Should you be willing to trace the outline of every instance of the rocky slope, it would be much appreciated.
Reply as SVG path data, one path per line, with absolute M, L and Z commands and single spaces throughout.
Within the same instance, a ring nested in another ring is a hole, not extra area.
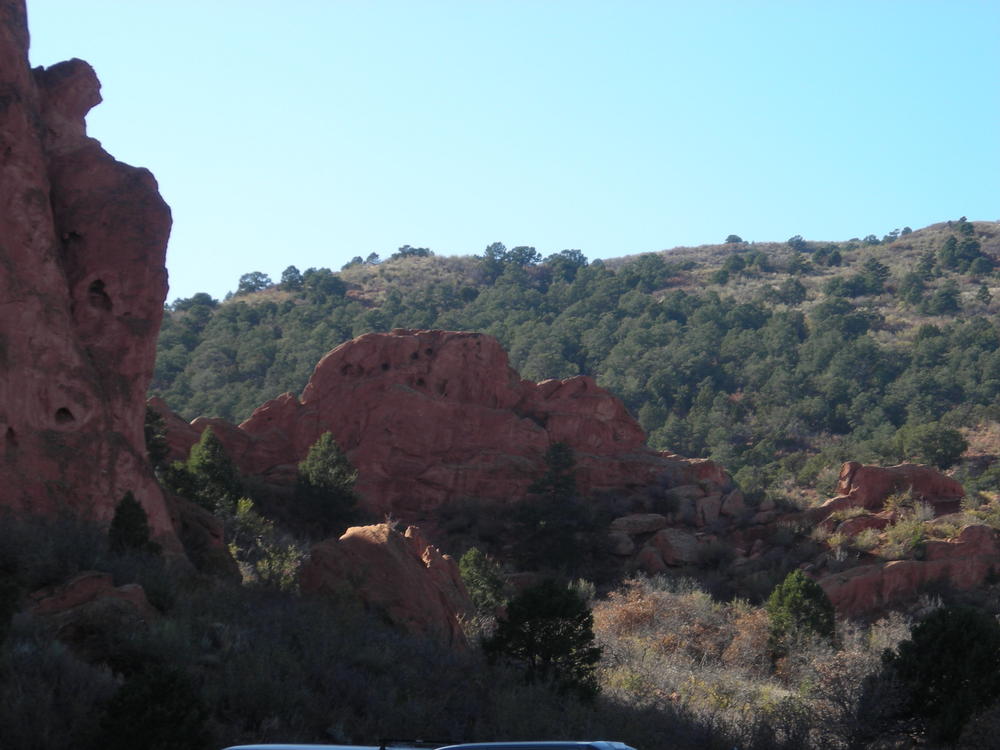
M 143 430 L 144 398 L 151 377 L 166 288 L 165 250 L 171 223 L 170 213 L 149 171 L 119 163 L 86 133 L 85 114 L 101 101 L 99 82 L 89 64 L 75 59 L 43 69 L 30 70 L 24 0 L 0 0 L 0 432 L 4 445 L 0 461 L 0 507 L 50 514 L 65 508 L 107 521 L 124 492 L 131 490 L 146 509 L 155 534 L 172 539 L 172 525 L 162 496 L 145 461 Z

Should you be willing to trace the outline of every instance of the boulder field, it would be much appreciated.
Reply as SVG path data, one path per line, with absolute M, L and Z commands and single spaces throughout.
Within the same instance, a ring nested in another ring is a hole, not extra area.
M 146 460 L 143 433 L 144 399 L 153 371 L 156 344 L 167 287 L 165 253 L 172 217 L 149 171 L 119 163 L 86 133 L 85 114 L 101 101 L 99 81 L 90 65 L 78 59 L 32 70 L 29 65 L 26 12 L 23 0 L 0 0 L 0 508 L 46 514 L 69 511 L 107 522 L 125 491 L 132 491 L 145 508 L 153 531 L 168 547 L 177 545 L 168 509 Z

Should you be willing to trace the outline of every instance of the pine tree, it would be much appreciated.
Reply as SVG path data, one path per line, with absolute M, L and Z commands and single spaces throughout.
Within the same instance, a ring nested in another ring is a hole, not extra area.
M 459 571 L 476 611 L 482 614 L 492 614 L 506 602 L 504 594 L 505 582 L 501 566 L 496 560 L 482 552 L 477 547 L 472 547 L 459 560 Z
M 967 720 L 977 711 L 993 703 L 1000 695 L 1000 625 L 992 614 L 975 609 L 963 607 L 945 607 L 938 610 L 913 628 L 910 639 L 899 644 L 898 653 L 886 652 L 883 658 L 887 671 L 901 683 L 907 694 L 907 710 L 911 716 L 927 724 L 934 739 L 947 742 L 958 738 Z
M 186 467 L 195 484 L 197 497 L 192 498 L 212 510 L 226 509 L 231 510 L 242 495 L 242 483 L 235 467 L 212 428 L 208 427 L 203 432 L 200 439 L 191 449 Z
M 791 636 L 804 632 L 812 632 L 824 637 L 832 637 L 835 630 L 834 607 L 821 587 L 801 570 L 794 570 L 774 590 L 765 605 L 771 621 L 771 636 L 772 648 L 781 649 L 784 641 Z
M 340 449 L 330 432 L 325 432 L 311 447 L 306 457 L 298 466 L 298 478 L 296 488 L 296 499 L 298 515 L 312 527 L 314 535 L 325 537 L 342 530 L 355 515 L 358 498 L 354 490 L 357 472 Z
M 109 545 L 111 550 L 117 554 L 148 549 L 150 545 L 150 530 L 147 513 L 129 490 L 117 505 L 108 532 Z
M 596 674 L 596 666 L 602 650 L 594 644 L 593 617 L 584 598 L 575 591 L 548 580 L 526 589 L 509 602 L 506 618 L 500 621 L 495 635 L 484 642 L 484 648 L 491 657 L 502 657 L 523 669 L 526 682 L 551 682 L 558 689 L 577 693 L 581 698 L 592 698 L 599 690 Z

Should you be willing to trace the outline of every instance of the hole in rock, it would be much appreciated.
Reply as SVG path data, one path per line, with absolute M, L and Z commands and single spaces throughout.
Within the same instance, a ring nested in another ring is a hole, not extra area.
M 424 353 L 428 356 L 432 356 L 434 352 L 435 351 L 431 348 L 426 348 Z
M 62 407 L 57 410 L 55 414 L 55 420 L 57 424 L 67 424 L 76 420 L 72 413 L 68 408 Z
M 416 380 L 416 384 L 421 387 L 425 387 L 426 383 L 424 378 L 421 377 Z
M 112 309 L 112 302 L 105 289 L 105 284 L 102 280 L 98 279 L 91 283 L 88 289 L 88 302 L 93 307 L 109 311 Z
M 419 355 L 420 356 L 418 352 L 414 352 L 410 354 L 410 359 L 415 360 L 419 359 Z
M 386 371 L 390 369 L 390 364 L 386 362 L 385 362 L 381 364 L 381 367 L 382 371 Z

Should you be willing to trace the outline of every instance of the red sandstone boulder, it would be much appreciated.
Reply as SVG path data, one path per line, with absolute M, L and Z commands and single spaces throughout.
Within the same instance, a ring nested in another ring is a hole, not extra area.
M 294 481 L 295 468 L 322 433 L 329 430 L 359 472 L 357 487 L 369 511 L 411 517 L 420 516 L 449 502 L 475 498 L 508 502 L 524 497 L 533 481 L 544 473 L 543 455 L 551 444 L 562 441 L 573 448 L 577 464 L 577 484 L 583 493 L 641 488 L 659 479 L 669 478 L 668 485 L 690 485 L 699 496 L 706 494 L 697 483 L 731 485 L 731 479 L 715 463 L 670 457 L 646 448 L 644 433 L 619 400 L 586 377 L 532 383 L 521 379 L 509 365 L 506 353 L 495 339 L 478 333 L 396 330 L 389 334 L 368 334 L 340 345 L 321 359 L 300 399 L 287 393 L 261 406 L 238 429 L 219 420 L 198 419 L 185 427 L 168 417 L 168 439 L 178 452 L 194 443 L 203 428 L 210 424 L 242 472 L 279 484 Z
M 76 59 L 32 72 L 28 63 L 28 38 L 23 0 L 0 0 L 0 147 L 0 419 L 0 507 L 45 514 L 68 508 L 102 522 L 111 519 L 116 502 L 130 489 L 145 508 L 153 531 L 168 548 L 177 548 L 166 506 L 145 459 L 143 424 L 145 393 L 151 379 L 166 287 L 165 250 L 172 219 L 150 172 L 117 162 L 86 134 L 84 115 L 101 100 L 99 83 L 89 64 Z
M 677 528 L 666 528 L 657 532 L 650 542 L 658 551 L 665 565 L 676 566 L 692 564 L 697 562 L 699 545 L 698 538 L 692 533 Z
M 459 615 L 471 610 L 471 604 L 454 560 L 426 542 L 417 528 L 410 526 L 403 535 L 386 523 L 363 527 L 352 527 L 338 539 L 329 539 L 315 546 L 300 573 L 300 588 L 304 594 L 344 594 L 357 596 L 369 606 L 383 612 L 394 623 L 413 633 L 433 638 L 450 645 L 465 646 L 465 637 L 457 619 Z
M 96 661 L 106 661 L 118 648 L 117 638 L 135 634 L 157 619 L 160 615 L 149 603 L 141 586 L 136 583 L 115 587 L 110 574 L 87 570 L 61 585 L 41 590 L 30 595 L 27 612 L 44 624 L 61 640 L 69 644 L 86 658 Z
M 114 586 L 111 574 L 97 571 L 86 571 L 75 576 L 63 584 L 34 592 L 29 597 L 28 613 L 37 616 L 61 615 L 102 599 L 114 599 L 127 602 L 143 620 L 151 621 L 157 617 L 156 611 L 149 603 L 141 586 L 137 584 L 128 584 L 118 587 Z
M 656 575 L 666 571 L 667 567 L 658 549 L 652 545 L 647 545 L 640 550 L 636 558 L 636 565 L 642 571 L 650 575 Z
M 838 496 L 826 502 L 822 507 L 826 513 L 848 507 L 860 507 L 877 511 L 882 509 L 885 499 L 892 494 L 903 492 L 911 493 L 915 498 L 932 505 L 936 515 L 952 512 L 965 493 L 963 486 L 955 480 L 928 466 L 912 464 L 902 464 L 890 467 L 883 467 L 862 465 L 857 462 L 843 463 L 837 487 Z
M 901 560 L 878 564 L 865 565 L 822 577 L 819 582 L 840 615 L 851 617 L 874 615 L 887 607 L 916 597 L 923 586 L 933 581 L 939 581 L 960 589 L 969 589 L 979 585 L 991 574 L 1000 569 L 1000 544 L 995 530 L 982 524 L 965 527 L 956 541 L 930 541 L 925 544 L 924 560 Z

